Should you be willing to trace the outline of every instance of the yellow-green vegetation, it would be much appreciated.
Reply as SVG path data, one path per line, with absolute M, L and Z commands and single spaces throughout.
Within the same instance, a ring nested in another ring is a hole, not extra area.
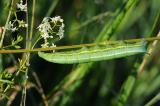
M 160 38 L 160 0 L 87 0 L 72 0 L 68 1 L 64 0 L 0 0 L 0 83 L 0 106 L 85 106 L 156 106 L 160 104 L 160 98 L 159 94 L 160 84 L 160 52 L 160 46 L 159 42 Z

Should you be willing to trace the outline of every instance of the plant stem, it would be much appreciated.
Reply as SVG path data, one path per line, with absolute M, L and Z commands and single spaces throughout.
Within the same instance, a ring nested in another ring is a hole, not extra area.
M 156 47 L 158 45 L 158 41 L 156 40 L 150 45 L 149 45 L 148 49 L 148 53 L 151 55 L 145 55 L 143 60 L 138 70 L 137 69 L 138 75 L 139 78 L 143 72 L 150 61 L 152 56 L 153 56 L 153 53 L 157 50 Z M 157 34 L 157 37 L 160 37 L 160 33 L 159 29 L 158 29 L 160 25 L 160 12 L 158 12 L 154 23 L 152 29 L 151 34 L 152 36 L 156 36 Z M 159 31 L 159 33 L 157 32 Z
M 25 79 L 25 80 L 23 84 L 22 94 L 20 106 L 25 106 L 26 102 L 26 91 L 27 93 L 26 89 L 26 85 L 28 77 L 27 73 L 28 75 L 28 65 L 25 71 L 25 77 L 24 75 Z M 26 0 L 27 11 L 26 12 L 26 24 L 28 25 L 26 29 L 26 49 L 29 49 L 30 40 L 29 37 L 29 21 L 28 17 L 29 19 L 28 14 L 28 0 Z M 25 65 L 29 64 L 29 56 L 30 54 L 29 53 L 25 53 L 24 55 L 23 53 L 23 57 L 22 60 Z
M 32 46 L 31 48 L 33 49 L 35 47 L 39 40 L 43 39 L 41 38 L 43 37 L 39 36 Z
M 139 78 L 143 72 L 150 61 L 150 59 L 153 55 L 153 53 L 157 50 L 156 46 L 158 45 L 158 40 L 156 40 L 149 46 L 148 50 L 148 54 L 151 54 L 149 55 L 145 55 L 145 56 L 138 70 L 137 69 L 138 75 Z M 157 37 L 160 37 L 160 31 L 159 34 L 158 33 Z
M 32 42 L 33 30 L 34 22 L 34 18 L 35 6 L 35 0 L 33 0 L 32 13 L 31 21 L 31 25 L 29 37 L 29 48 L 31 48 L 31 42 L 32 44 L 31 40 Z
M 53 1 L 48 11 L 45 16 L 48 17 L 50 16 L 57 5 L 59 1 L 60 0 L 53 0 Z
M 1 55 L 3 53 L 20 53 L 33 52 L 46 51 L 59 50 L 72 49 L 81 48 L 85 46 L 85 47 L 89 47 L 99 45 L 115 44 L 122 43 L 122 42 L 127 43 L 131 43 L 142 42 L 146 41 L 151 42 L 155 40 L 160 40 L 160 37 L 149 37 L 151 38 L 146 38 L 132 39 L 124 40 L 110 41 L 106 41 L 98 43 L 83 44 L 77 45 L 62 46 L 57 47 L 43 48 L 28 49 L 24 49 L 12 50 L 0 50 Z
M 93 17 L 92 18 L 87 20 L 81 24 L 79 26 L 74 28 L 73 30 L 78 30 L 85 26 L 86 26 L 94 21 L 98 20 L 99 19 L 109 16 L 113 15 L 112 14 L 112 13 L 107 11 L 107 12 L 102 13 Z
M 9 22 L 12 12 L 12 8 L 14 3 L 14 0 L 11 0 L 11 5 L 7 19 L 5 25 L 1 38 L 0 43 L 0 48 L 1 48 L 3 44 L 4 38 L 6 31 L 7 26 Z
M 122 8 L 118 8 L 115 13 L 115 17 L 107 24 L 106 24 L 100 33 L 96 40 L 96 42 L 98 42 L 102 39 L 107 39 L 107 40 L 111 38 L 113 35 L 118 29 L 118 28 L 123 20 L 124 20 L 127 13 L 127 11 L 128 13 L 130 9 L 133 9 L 130 7 L 134 7 L 138 0 L 123 0 L 124 4 L 120 7 Z
M 12 81 L 0 79 L 0 82 L 4 83 L 13 84 L 13 82 Z
M 152 106 L 157 102 L 160 100 L 160 93 L 158 93 L 155 97 L 150 100 L 145 106 Z
M 33 0 L 32 11 L 31 23 L 30 30 L 30 34 L 29 31 L 29 20 L 28 22 L 29 19 L 28 14 L 28 10 L 27 8 L 26 15 L 26 22 L 28 26 L 26 30 L 26 49 L 31 49 L 32 40 L 31 40 L 33 35 L 33 31 L 34 19 L 35 3 L 35 0 Z M 28 79 L 28 73 L 30 58 L 30 52 L 26 52 L 28 53 L 25 53 L 23 58 L 22 59 L 26 66 L 27 67 L 25 71 L 25 75 L 24 78 L 25 76 L 24 87 L 22 93 L 22 97 L 21 106 L 25 106 L 26 98 L 26 86 Z M 26 0 L 26 4 L 28 5 L 27 0 Z M 28 9 L 28 6 L 27 7 Z

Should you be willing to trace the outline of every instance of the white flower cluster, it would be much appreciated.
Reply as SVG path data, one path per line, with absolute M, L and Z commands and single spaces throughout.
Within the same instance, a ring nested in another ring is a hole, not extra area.
M 48 38 L 53 38 L 53 36 L 49 36 L 49 33 L 48 32 L 52 29 L 50 24 L 49 19 L 48 17 L 45 17 L 42 22 L 38 27 L 39 30 L 41 34 L 42 38 L 44 38 L 46 40 Z
M 28 27 L 28 24 L 24 23 L 26 22 L 22 20 L 17 20 L 19 25 L 18 27 L 26 27 L 24 28 Z
M 27 4 L 23 4 L 23 0 L 21 0 L 20 3 L 17 3 L 17 8 L 21 10 L 19 11 L 23 11 L 26 12 L 27 10 Z
M 44 44 L 40 45 L 44 48 L 49 47 L 51 45 L 51 46 L 55 46 L 54 43 L 50 44 L 48 41 L 48 39 L 56 39 L 58 37 L 60 39 L 62 39 L 64 35 L 64 26 L 65 26 L 63 22 L 63 18 L 62 20 L 60 16 L 57 16 L 52 18 L 50 17 L 45 17 L 42 22 L 38 27 L 38 29 L 40 32 L 41 37 L 44 39 Z

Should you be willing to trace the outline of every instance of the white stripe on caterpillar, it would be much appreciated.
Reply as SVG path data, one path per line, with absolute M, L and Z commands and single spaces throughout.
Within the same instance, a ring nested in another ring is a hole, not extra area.
M 128 44 L 114 45 L 104 46 L 88 48 L 89 49 L 85 48 L 85 49 L 83 48 L 79 50 L 64 52 L 49 53 L 39 52 L 38 55 L 42 58 L 50 62 L 58 63 L 63 64 L 67 64 L 82 63 L 98 61 L 107 60 L 118 58 L 129 56 L 141 53 L 145 53 L 146 51 L 146 46 L 145 48 L 146 43 L 144 42 L 139 42 L 141 43 Z

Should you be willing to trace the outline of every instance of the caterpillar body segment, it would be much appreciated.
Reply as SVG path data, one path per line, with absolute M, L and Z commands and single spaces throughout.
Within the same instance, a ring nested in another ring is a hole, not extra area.
M 144 43 L 127 44 L 119 45 L 111 45 L 106 47 L 106 46 L 90 48 L 87 49 L 87 48 L 73 51 L 63 52 L 48 53 L 40 52 L 38 53 L 40 57 L 41 57 L 46 60 L 50 62 L 58 63 L 63 64 L 67 64 L 82 63 L 98 61 L 107 60 L 118 58 L 129 56 L 141 53 L 145 53 L 146 51 L 146 46 L 145 48 L 146 43 L 142 42 Z

